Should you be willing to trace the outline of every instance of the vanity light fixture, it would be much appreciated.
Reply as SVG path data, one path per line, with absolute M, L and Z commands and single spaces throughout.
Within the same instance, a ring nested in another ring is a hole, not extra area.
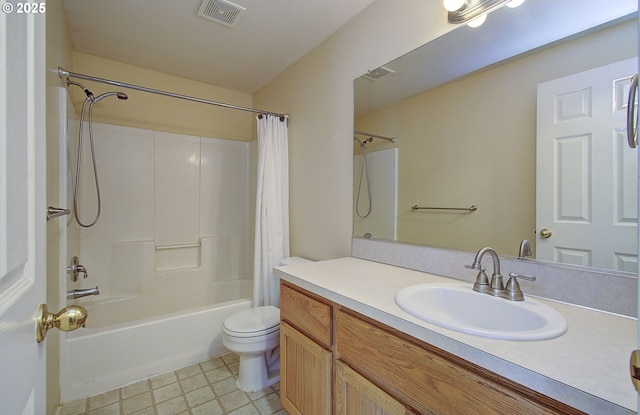
M 457 24 L 467 23 L 471 27 L 478 27 L 485 21 L 488 13 L 501 7 L 506 5 L 507 7 L 514 8 L 519 6 L 526 0 L 444 0 L 444 6 L 448 11 L 448 23 Z

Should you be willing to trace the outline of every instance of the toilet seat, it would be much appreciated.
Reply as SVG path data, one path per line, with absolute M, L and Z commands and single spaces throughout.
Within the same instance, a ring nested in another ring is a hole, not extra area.
M 229 336 L 241 338 L 246 338 L 264 336 L 279 331 L 280 315 L 280 310 L 273 306 L 262 306 L 253 308 L 236 313 L 226 319 L 223 324 L 223 332 Z

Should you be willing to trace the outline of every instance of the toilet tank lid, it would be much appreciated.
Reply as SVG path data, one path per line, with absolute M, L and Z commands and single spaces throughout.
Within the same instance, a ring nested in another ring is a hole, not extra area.
M 306 258 L 301 257 L 297 256 L 291 256 L 293 257 L 283 258 L 280 263 L 281 266 L 297 264 L 312 262 L 314 262 Z
M 224 328 L 230 331 L 238 333 L 253 333 L 268 330 L 279 325 L 280 315 L 280 310 L 273 306 L 261 306 L 238 312 L 226 318 L 223 324 Z

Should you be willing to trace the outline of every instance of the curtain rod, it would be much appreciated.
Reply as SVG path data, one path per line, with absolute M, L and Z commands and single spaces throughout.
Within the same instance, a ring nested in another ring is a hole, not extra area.
M 354 134 L 363 135 L 376 138 L 382 139 L 395 143 L 396 139 L 395 137 L 387 137 L 379 135 L 369 133 L 356 130 L 354 130 Z
M 279 117 L 281 121 L 289 117 L 288 114 L 284 114 L 233 105 L 215 101 L 208 100 L 155 89 L 125 83 L 101 78 L 72 72 L 68 71 L 62 67 L 58 67 L 58 74 L 60 78 L 74 78 L 98 82 L 124 88 L 161 95 L 206 104 L 218 106 L 226 108 L 240 110 L 255 113 L 275 116 Z

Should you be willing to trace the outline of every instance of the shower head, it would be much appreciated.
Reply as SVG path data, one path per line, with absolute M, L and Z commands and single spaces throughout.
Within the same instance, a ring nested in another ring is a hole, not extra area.
M 80 87 L 85 93 L 87 97 L 93 101 L 94 97 L 93 93 L 90 91 L 83 85 L 75 81 L 73 81 L 68 78 L 67 79 L 67 86 L 72 85 L 74 85 Z
M 372 137 L 366 138 L 368 139 L 361 140 L 354 136 L 354 140 L 357 141 L 359 145 L 363 148 L 365 148 L 367 142 L 372 142 L 373 140 L 373 138 Z
M 125 93 L 121 92 L 108 92 L 98 96 L 93 99 L 93 104 L 94 104 L 103 99 L 110 96 L 117 96 L 118 99 L 122 100 L 126 100 L 129 98 L 128 97 Z

